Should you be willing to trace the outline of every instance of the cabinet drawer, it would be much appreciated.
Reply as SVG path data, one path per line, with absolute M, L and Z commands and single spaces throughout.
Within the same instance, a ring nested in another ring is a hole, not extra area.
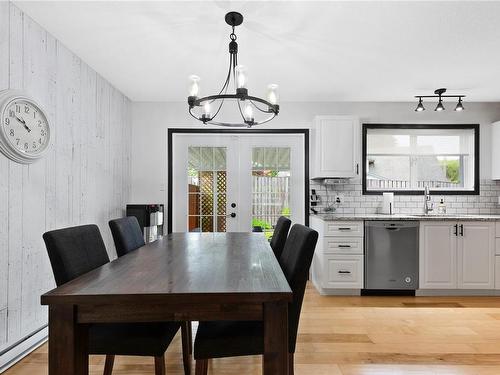
M 330 288 L 362 289 L 363 285 L 363 256 L 360 255 L 356 256 L 351 256 L 334 255 L 330 256 L 325 256 L 324 263 L 325 270 L 324 274 L 326 277 L 324 288 Z
M 323 240 L 323 252 L 331 254 L 346 254 L 363 255 L 363 237 L 325 237 Z
M 329 222 L 325 222 L 325 236 L 350 237 L 363 237 L 364 229 L 363 221 L 331 221 Z

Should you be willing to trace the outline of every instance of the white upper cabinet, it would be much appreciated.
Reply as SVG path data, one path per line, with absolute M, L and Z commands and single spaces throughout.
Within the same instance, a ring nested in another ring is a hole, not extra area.
M 496 180 L 500 180 L 500 121 L 499 121 L 492 124 L 491 135 L 491 164 L 492 168 L 491 172 L 492 176 L 492 179 Z
M 360 123 L 359 118 L 351 116 L 316 116 L 312 133 L 312 153 L 314 156 L 311 178 L 330 178 L 334 177 L 345 178 L 350 178 L 355 177 L 361 173 L 360 168 Z

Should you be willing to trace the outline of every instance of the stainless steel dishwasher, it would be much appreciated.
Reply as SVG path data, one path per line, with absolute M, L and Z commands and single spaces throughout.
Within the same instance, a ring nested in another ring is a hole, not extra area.
M 365 289 L 372 290 L 416 290 L 418 287 L 418 255 L 419 221 L 365 221 Z

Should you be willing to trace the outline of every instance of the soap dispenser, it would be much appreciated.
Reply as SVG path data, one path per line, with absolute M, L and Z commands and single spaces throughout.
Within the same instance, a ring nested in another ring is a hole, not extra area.
M 446 206 L 444 202 L 444 198 L 441 198 L 440 202 L 438 206 L 438 211 L 437 209 L 438 214 L 442 214 L 440 215 L 446 214 Z

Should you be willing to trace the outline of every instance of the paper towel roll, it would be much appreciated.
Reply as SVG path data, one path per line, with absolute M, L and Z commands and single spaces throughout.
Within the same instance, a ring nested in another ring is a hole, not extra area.
M 382 214 L 391 214 L 392 216 L 394 209 L 394 193 L 390 192 L 384 192 L 383 195 Z

